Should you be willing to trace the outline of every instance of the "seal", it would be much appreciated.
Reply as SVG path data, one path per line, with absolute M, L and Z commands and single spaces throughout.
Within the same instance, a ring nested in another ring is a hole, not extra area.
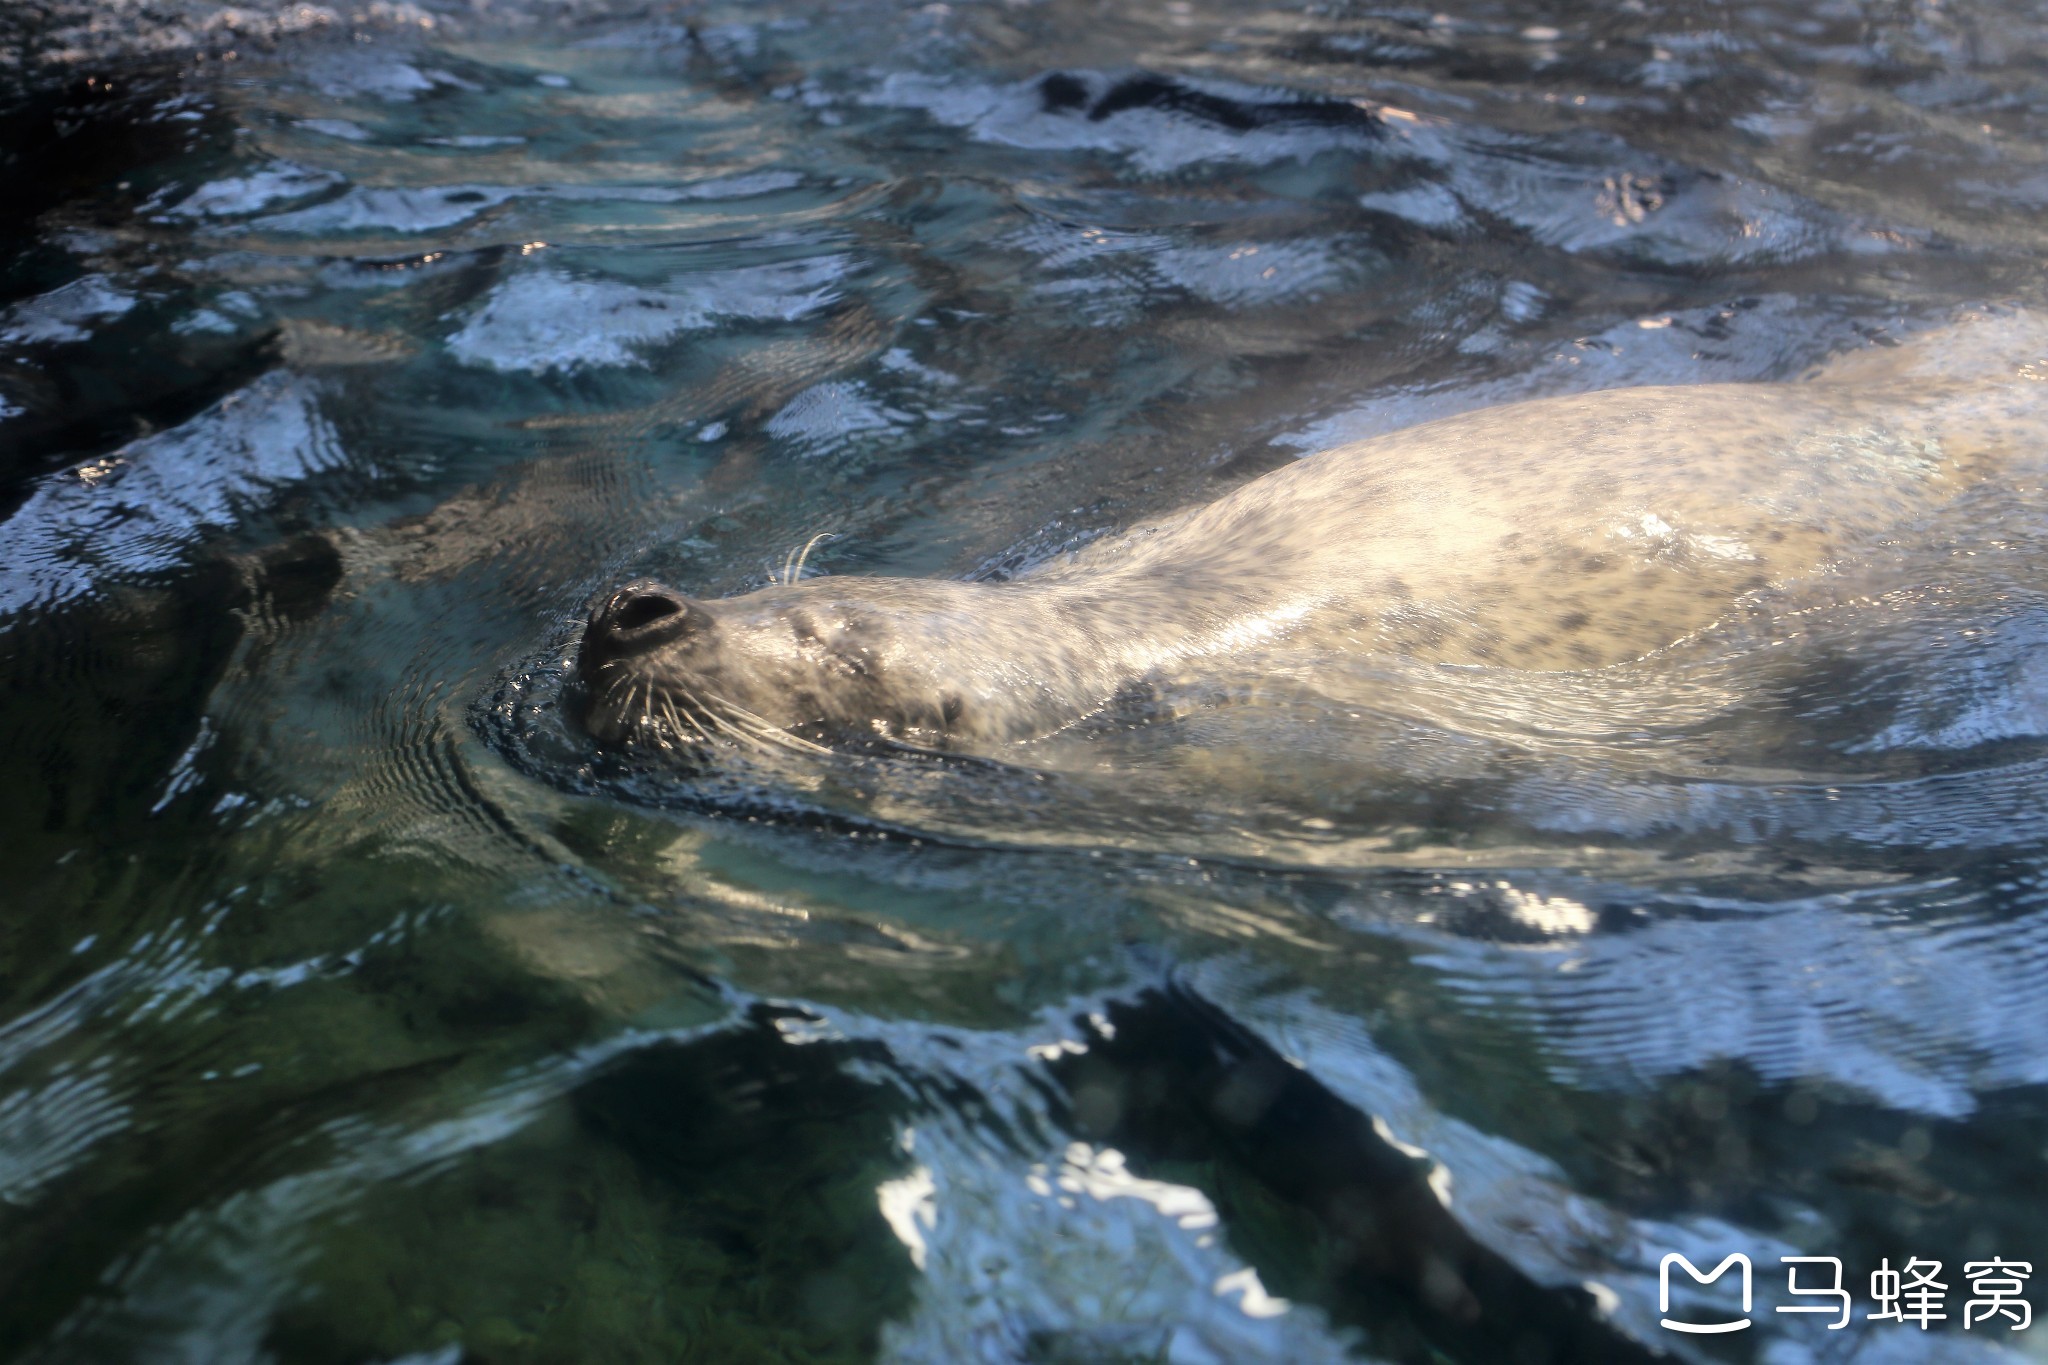
M 1467 413 L 1315 454 L 1244 484 L 1213 503 L 1114 536 L 1006 582 L 799 575 L 730 599 L 698 600 L 646 579 L 601 596 L 578 649 L 586 728 L 601 743 L 834 745 L 874 739 L 950 751 L 986 751 L 1051 734 L 1101 710 L 1129 689 L 1218 670 L 1270 643 L 1311 650 L 1388 651 L 1435 663 L 1531 670 L 1591 670 L 1644 656 L 1718 620 L 1746 594 L 1815 574 L 1851 572 L 1858 554 L 1976 483 L 2040 464 L 2048 442 L 2048 322 L 2027 313 L 1976 316 L 1894 347 L 1850 352 L 1800 382 L 1635 388 L 1541 399 Z

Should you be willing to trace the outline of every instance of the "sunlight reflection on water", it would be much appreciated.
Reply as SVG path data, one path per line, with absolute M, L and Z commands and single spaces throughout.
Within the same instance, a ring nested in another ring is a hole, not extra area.
M 1626 1359 L 1649 1348 L 1707 1358 L 1656 1324 L 1659 1257 L 1840 1255 L 1855 1283 L 1883 1258 L 2033 1255 L 2045 1048 L 2039 479 L 1978 488 L 1798 591 L 1764 592 L 1669 649 L 1611 668 L 1537 674 L 1241 641 L 1237 673 L 1199 677 L 998 762 L 776 753 L 691 769 L 600 754 L 563 711 L 564 673 L 591 595 L 642 574 L 718 597 L 769 583 L 812 538 L 811 572 L 1006 578 L 1326 447 L 1509 401 L 1630 385 L 1790 379 L 1842 351 L 1880 351 L 1971 306 L 2042 306 L 2043 21 L 2024 5 L 1546 8 L 932 6 L 228 10 L 194 1 L 152 7 L 43 5 L 0 23 L 18 54 L 0 124 L 17 191 L 0 211 L 0 669 L 8 694 L 1 849 L 21 886 L 0 936 L 0 1355 L 27 1360 L 1035 1359 Z M 1858 1359 L 1989 1359 L 1985 1338 L 1856 1323 Z M 1772 1360 L 1818 1358 L 1828 1338 L 1760 1274 L 1756 1333 Z

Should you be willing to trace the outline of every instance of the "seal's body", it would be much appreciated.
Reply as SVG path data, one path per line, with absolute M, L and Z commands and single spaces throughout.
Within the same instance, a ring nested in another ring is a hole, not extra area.
M 705 603 L 645 581 L 612 594 L 593 612 L 580 654 L 591 733 L 609 743 L 643 731 L 664 739 L 875 736 L 944 748 L 980 749 L 1048 734 L 1098 710 L 1129 685 L 1221 665 L 1222 658 L 1267 642 L 1349 651 L 1390 651 L 1439 662 L 1541 670 L 1590 669 L 1642 656 L 1716 620 L 1745 592 L 1833 567 L 1975 482 L 2039 459 L 2048 436 L 2048 325 L 2025 315 L 1974 319 L 1891 350 L 1856 352 L 1801 383 L 1644 388 L 1545 399 L 1478 411 L 1320 453 L 1249 483 L 1210 505 L 1136 529 L 1006 583 L 834 577 L 785 584 Z

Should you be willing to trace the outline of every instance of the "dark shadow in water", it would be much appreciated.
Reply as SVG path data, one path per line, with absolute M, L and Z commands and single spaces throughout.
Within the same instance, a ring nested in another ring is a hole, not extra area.
M 178 92 L 183 81 L 174 68 L 122 63 L 73 72 L 68 80 L 28 87 L 0 85 L 0 173 L 9 189 L 0 199 L 0 247 L 11 253 L 29 245 L 42 215 L 59 208 L 83 209 L 103 201 L 117 182 L 132 190 L 157 163 L 188 152 L 208 132 L 226 135 L 226 124 L 209 105 L 192 104 L 208 114 L 197 128 L 191 120 L 169 121 L 159 116 L 158 102 Z
M 1637 1093 L 1587 1095 L 1570 1140 L 1549 1145 L 1576 1188 L 1603 1202 L 1650 1218 L 1716 1217 L 1738 1226 L 1772 1227 L 1785 1207 L 1814 1210 L 1832 1231 L 1825 1252 L 1844 1258 L 1853 1282 L 1885 1260 L 1898 1266 L 1915 1257 L 1940 1260 L 1958 1273 L 1965 1262 L 2000 1256 L 2025 1261 L 2035 1248 L 2039 1218 L 2033 1207 L 2010 1198 L 2014 1182 L 2039 1182 L 2045 1162 L 2039 1138 L 2048 1109 L 2048 1090 L 2027 1086 L 2000 1093 L 1967 1119 L 1943 1119 L 1880 1107 L 1817 1083 L 1772 1084 L 1745 1065 L 1718 1062 Z
M 1308 98 L 1256 100 L 1227 97 L 1169 78 L 1149 74 L 1125 77 L 1091 100 L 1091 90 L 1083 77 L 1057 71 L 1043 78 L 1039 86 L 1044 108 L 1050 113 L 1086 108 L 1086 118 L 1097 123 L 1127 110 L 1148 109 L 1199 119 L 1235 133 L 1273 126 L 1313 126 L 1348 129 L 1370 134 L 1380 131 L 1377 118 L 1349 102 Z
M 0 858 L 54 839 L 76 845 L 80 830 L 109 841 L 147 815 L 166 793 L 166 772 L 175 783 L 180 755 L 193 747 L 205 705 L 245 636 L 263 634 L 316 613 L 341 578 L 341 565 L 332 541 L 307 534 L 253 555 L 213 557 L 174 577 L 122 587 L 43 620 L 21 623 L 0 638 Z
M 88 68 L 63 80 L 16 86 L 0 71 L 0 310 L 80 279 L 80 264 L 53 240 L 68 232 L 108 230 L 131 237 L 154 194 L 226 155 L 233 142 L 230 123 L 173 64 L 128 62 Z M 0 516 L 16 509 L 39 473 L 95 455 L 141 435 L 179 425 L 275 365 L 277 348 L 271 335 L 172 335 L 167 326 L 189 302 L 173 274 L 163 274 L 125 314 L 94 330 L 89 339 L 34 343 L 8 367 L 6 400 L 16 408 L 0 446 Z M 116 236 L 102 253 L 116 260 L 147 248 Z
M 200 338 L 171 353 L 161 344 L 161 318 L 152 307 L 139 322 L 121 319 L 47 371 L 17 376 L 12 396 L 22 401 L 23 413 L 9 421 L 9 441 L 0 457 L 0 520 L 15 512 L 36 491 L 38 475 L 87 461 L 129 441 L 181 425 L 277 366 L 279 348 L 275 335 Z
M 673 1188 L 696 1235 L 725 1253 L 768 1319 L 804 1333 L 818 1358 L 840 1353 L 872 1355 L 881 1321 L 908 1308 L 911 1290 L 907 1255 L 878 1213 L 873 1190 L 906 1166 L 894 1149 L 892 1116 L 903 1104 L 895 1090 L 848 1074 L 856 1055 L 880 1062 L 887 1056 L 877 1044 L 791 1043 L 776 1028 L 775 1019 L 796 1013 L 763 1006 L 755 1009 L 752 1028 L 701 1045 L 641 1055 L 578 1092 L 575 1105 L 584 1124 Z
M 380 1359 L 459 1339 L 466 1365 L 529 1361 L 854 1362 L 874 1359 L 883 1323 L 908 1311 L 913 1291 L 911 1262 L 878 1212 L 875 1188 L 907 1167 L 893 1141 L 898 1091 L 848 1074 L 855 1058 L 884 1059 L 876 1045 L 790 1042 L 775 1025 L 786 1012 L 757 1006 L 748 1027 L 690 1044 L 666 1045 L 635 1053 L 579 1088 L 563 1114 L 516 1140 L 488 1146 L 422 1186 L 374 1193 L 369 1215 L 333 1229 L 317 1275 L 319 1299 L 282 1315 L 268 1342 L 279 1358 L 315 1365 Z
M 120 1163 L 97 1171 L 85 1182 L 66 1182 L 39 1205 L 10 1221 L 6 1204 L 0 1202 L 0 1361 L 89 1359 L 76 1344 L 50 1352 L 46 1336 L 69 1316 L 86 1316 L 124 1267 L 128 1250 L 186 1211 L 189 1198 L 248 1188 L 304 1151 L 299 1140 L 327 1125 L 355 1117 L 367 1092 L 397 1102 L 430 1094 L 458 1064 L 459 1058 L 445 1055 L 331 1083 L 314 1083 L 266 1095 L 253 1102 L 213 1101 L 211 1108 L 157 1128 L 142 1146 L 125 1149 Z
M 1193 1185 L 1213 1198 L 1236 1250 L 1259 1267 L 1263 1282 L 1274 1293 L 1321 1303 L 1336 1319 L 1365 1327 L 1372 1355 L 1393 1361 L 1520 1365 L 1589 1361 L 1620 1363 L 1662 1358 L 1601 1321 L 1586 1291 L 1537 1285 L 1500 1255 L 1475 1240 L 1440 1202 L 1428 1182 L 1430 1164 L 1405 1154 L 1375 1131 L 1372 1117 L 1353 1108 L 1208 1001 L 1178 986 L 1108 1009 L 1109 1030 L 1077 1020 L 1088 1033 L 1088 1051 L 1053 1064 L 1066 1092 L 1064 1117 L 1081 1136 L 1117 1146 L 1139 1173 Z

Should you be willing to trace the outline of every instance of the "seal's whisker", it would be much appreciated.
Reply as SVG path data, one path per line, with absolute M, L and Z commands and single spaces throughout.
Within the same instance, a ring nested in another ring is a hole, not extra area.
M 801 579 L 805 565 L 811 552 L 821 541 L 837 538 L 836 533 L 821 532 L 811 538 L 803 547 L 801 554 L 797 557 L 793 573 L 787 581 L 793 583 Z
M 708 712 L 729 732 L 737 737 L 743 735 L 757 745 L 796 740 L 770 725 L 757 715 L 718 695 L 706 693 L 705 700 L 719 708 Z
M 651 712 L 653 683 L 651 679 L 643 679 L 639 688 L 636 689 L 640 699 L 632 710 L 637 724 L 653 720 Z
M 708 727 L 700 717 L 701 709 L 685 705 L 679 708 L 685 721 L 695 733 L 701 742 L 708 746 L 715 742 L 716 725 Z
M 748 733 L 714 710 L 706 706 L 702 713 L 711 730 L 741 750 L 760 752 L 765 750 L 766 746 L 759 737 Z
M 697 724 L 709 743 L 718 737 L 740 748 L 760 748 L 759 742 L 754 737 L 737 728 L 701 695 L 694 695 L 690 698 L 693 723 Z
M 771 736 L 741 723 L 737 718 L 710 710 L 707 714 L 720 731 L 742 747 L 763 750 L 775 741 Z
M 677 732 L 679 738 L 683 737 L 685 725 L 702 741 L 709 742 L 709 736 L 691 713 L 687 706 L 679 706 L 673 698 L 664 698 L 664 705 L 669 715 L 672 728 Z
M 610 708 L 613 724 L 618 728 L 622 742 L 630 742 L 632 724 L 633 696 L 638 681 L 630 675 L 622 674 L 617 683 L 606 691 L 605 698 Z
M 592 706 L 593 714 L 606 713 L 618 714 L 614 704 L 620 689 L 631 681 L 630 676 L 624 673 L 615 671 L 615 676 L 605 682 Z
M 711 743 L 711 731 L 705 730 L 705 722 L 696 718 L 696 712 L 684 708 L 682 715 L 690 724 L 690 729 L 696 732 L 696 736 L 707 744 Z
M 720 735 L 743 744 L 751 741 L 752 737 L 736 731 L 724 723 L 712 712 L 688 697 L 664 692 L 657 693 L 655 679 L 649 678 L 641 681 L 639 689 L 643 698 L 642 714 L 647 721 L 661 721 L 676 740 L 687 742 L 694 736 L 696 742 L 712 746 Z
M 706 693 L 706 699 L 723 709 L 723 719 L 744 725 L 752 731 L 783 733 L 756 713 L 719 695 Z
M 705 698 L 727 709 L 728 718 L 753 730 L 759 739 L 789 747 L 799 752 L 814 754 L 829 754 L 831 750 L 792 734 L 728 699 L 707 693 Z
M 708 717 L 717 731 L 741 750 L 764 751 L 767 747 L 760 738 L 737 727 L 728 719 L 713 712 L 707 712 Z

